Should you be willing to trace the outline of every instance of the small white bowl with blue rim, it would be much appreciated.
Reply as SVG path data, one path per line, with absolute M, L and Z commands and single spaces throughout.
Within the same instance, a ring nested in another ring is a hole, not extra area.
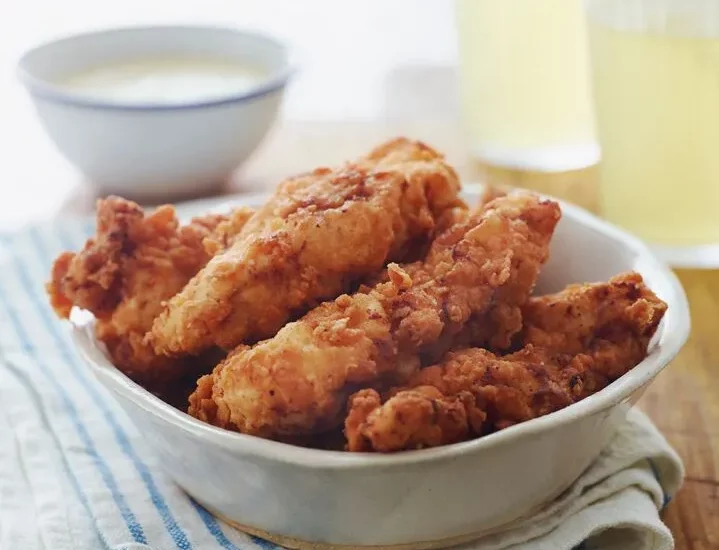
M 283 93 L 292 72 L 289 50 L 282 42 L 260 33 L 214 26 L 149 26 L 104 30 L 71 36 L 40 45 L 25 53 L 18 62 L 18 76 L 30 95 L 42 125 L 61 153 L 102 192 L 112 192 L 135 198 L 157 198 L 202 194 L 218 187 L 249 157 L 266 135 L 278 113 Z M 177 63 L 187 62 L 190 73 L 201 64 L 215 63 L 219 66 L 241 68 L 253 76 L 250 82 L 232 81 L 232 75 L 213 74 L 213 89 L 194 90 L 174 81 L 175 90 L 163 90 L 161 81 L 148 93 L 131 96 L 105 92 L 111 87 L 105 79 L 106 90 L 67 84 L 82 82 L 82 74 L 94 73 L 96 86 L 98 73 L 114 65 L 126 68 L 135 62 L 161 65 L 168 60 Z

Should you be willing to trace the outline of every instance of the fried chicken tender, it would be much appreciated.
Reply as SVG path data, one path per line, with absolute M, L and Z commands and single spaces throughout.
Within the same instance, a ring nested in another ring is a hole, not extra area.
M 439 446 L 453 442 L 458 442 L 467 438 L 469 433 L 476 433 L 481 431 L 486 415 L 482 409 L 477 407 L 475 398 L 471 392 L 463 391 L 447 396 L 434 386 L 417 386 L 417 387 L 403 391 L 400 398 L 388 400 L 384 405 L 378 392 L 372 389 L 363 389 L 352 396 L 350 410 L 345 422 L 345 432 L 351 437 L 348 448 L 352 451 L 373 450 L 380 452 L 390 452 L 400 449 L 414 449 Z M 368 433 L 373 445 L 372 449 L 365 449 L 364 431 Z M 402 425 L 412 425 L 414 430 L 401 430 Z
M 249 219 L 256 212 L 251 207 L 234 207 L 228 214 L 222 216 L 210 234 L 203 239 L 202 243 L 208 259 L 230 247 L 235 241 L 238 236 Z
M 607 283 L 572 286 L 560 293 L 531 299 L 524 307 L 525 328 L 521 336 L 523 349 L 509 355 L 498 356 L 485 349 L 475 348 L 451 352 L 440 364 L 420 370 L 405 387 L 392 390 L 384 403 L 376 390 L 365 389 L 351 397 L 345 428 L 349 451 L 389 452 L 435 446 L 457 442 L 553 412 L 596 392 L 631 369 L 646 356 L 647 348 L 666 310 L 666 305 L 647 288 L 637 273 L 616 276 Z
M 510 281 L 500 289 L 493 306 L 485 313 L 474 318 L 468 325 L 463 336 L 467 345 L 489 347 L 494 350 L 505 350 L 510 347 L 514 336 L 522 330 L 522 307 L 529 299 L 533 291 L 541 269 L 549 257 L 549 244 L 559 217 L 555 219 L 549 218 L 535 222 L 546 225 L 533 235 L 532 246 L 524 248 L 521 254 L 514 255 Z M 455 346 L 463 343 L 455 341 Z
M 388 267 L 385 281 L 321 305 L 297 321 L 286 325 L 275 337 L 251 347 L 243 347 L 234 352 L 209 375 L 198 380 L 198 389 L 190 399 L 190 414 L 215 425 L 251 434 L 273 438 L 324 431 L 340 424 L 347 396 L 359 387 L 409 379 L 419 367 L 419 354 L 445 336 L 458 333 L 471 316 L 488 308 L 498 289 L 509 280 L 513 257 L 530 242 L 540 219 L 556 217 L 557 205 L 530 195 L 518 194 L 498 200 L 490 208 L 474 213 L 436 237 L 425 259 L 402 267 L 393 264 Z
M 597 366 L 596 372 L 612 381 L 624 374 L 627 368 L 622 364 L 627 361 L 638 363 L 646 354 L 647 347 L 668 307 L 644 283 L 641 275 L 634 271 L 615 276 L 606 283 L 572 285 L 556 294 L 532 298 L 523 309 L 524 326 L 519 342 L 575 355 L 589 349 L 602 360 Z M 616 353 L 618 361 L 612 361 Z
M 512 338 L 522 329 L 522 317 L 521 308 L 528 300 L 533 291 L 541 269 L 548 259 L 550 242 L 561 215 L 559 207 L 550 213 L 537 211 L 529 214 L 536 217 L 527 222 L 536 229 L 530 234 L 526 244 L 513 255 L 509 280 L 497 292 L 492 305 L 487 311 L 474 315 L 460 332 L 443 339 L 423 358 L 423 365 L 435 363 L 441 359 L 449 350 L 467 347 L 486 347 L 494 351 L 507 349 L 511 346 Z M 492 209 L 495 200 L 506 196 L 508 192 L 489 187 L 480 201 L 479 208 Z
M 202 242 L 208 238 L 218 242 L 231 232 L 229 226 L 222 235 L 212 236 L 219 224 L 232 223 L 236 229 L 249 218 L 252 212 L 248 209 L 237 209 L 230 216 L 210 215 L 193 219 L 188 225 L 181 226 L 171 206 L 162 206 L 148 215 L 137 204 L 118 197 L 110 197 L 97 202 L 97 232 L 78 253 L 65 252 L 56 259 L 47 288 L 53 308 L 61 318 L 68 318 L 73 305 L 88 310 L 96 316 L 96 336 L 105 343 L 115 365 L 133 379 L 151 387 L 160 386 L 192 369 L 202 360 L 196 358 L 175 360 L 155 354 L 151 347 L 143 342 L 143 338 L 162 308 L 162 303 L 180 290 L 186 283 L 211 258 Z
M 272 336 L 289 320 L 325 300 L 334 298 L 391 261 L 403 261 L 423 250 L 438 221 L 446 212 L 464 203 L 458 198 L 459 182 L 456 174 L 439 153 L 419 142 L 397 139 L 374 150 L 364 158 L 334 170 L 323 168 L 290 179 L 281 184 L 274 195 L 245 226 L 228 249 L 214 258 L 182 291 L 170 300 L 167 307 L 155 321 L 148 338 L 157 352 L 169 355 L 194 354 L 215 345 L 226 349 Z

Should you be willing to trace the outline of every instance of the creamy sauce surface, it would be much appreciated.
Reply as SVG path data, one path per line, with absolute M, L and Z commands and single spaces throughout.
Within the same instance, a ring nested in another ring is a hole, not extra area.
M 268 76 L 265 70 L 238 61 L 219 58 L 207 58 L 175 57 L 171 58 L 139 59 L 111 63 L 68 75 L 56 81 L 56 85 L 66 90 L 88 97 L 130 103 L 176 104 L 217 99 L 230 95 L 246 92 L 263 82 Z

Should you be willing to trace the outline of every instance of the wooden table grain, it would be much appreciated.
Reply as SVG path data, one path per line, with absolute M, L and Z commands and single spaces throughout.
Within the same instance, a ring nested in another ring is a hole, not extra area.
M 363 45 L 343 50 L 342 56 L 354 56 L 344 72 L 337 66 L 326 74 L 315 70 L 291 92 L 284 115 L 251 160 L 228 183 L 227 192 L 239 193 L 272 188 L 286 175 L 357 156 L 379 141 L 399 134 L 422 139 L 445 152 L 465 181 L 481 181 L 528 187 L 562 197 L 595 210 L 597 167 L 552 175 L 502 170 L 483 165 L 470 158 L 461 129 L 453 77 L 452 48 L 445 43 L 451 35 L 451 19 L 441 14 L 447 2 L 424 0 L 413 14 L 412 25 L 406 25 L 404 10 L 380 0 L 364 3 L 356 15 L 386 30 L 375 29 L 363 44 L 358 30 L 341 27 L 348 43 Z M 678 272 L 691 303 L 693 328 L 689 341 L 676 359 L 648 389 L 639 404 L 677 450 L 686 464 L 686 482 L 662 515 L 673 532 L 678 550 L 719 549 L 719 271 L 682 271 Z M 6 178 L 0 189 L 0 231 L 54 216 L 87 214 L 93 210 L 95 194 L 59 156 L 44 136 L 19 88 L 10 83 L 10 58 L 35 40 L 46 37 L 37 21 L 65 25 L 64 30 L 123 22 L 110 17 L 106 4 L 71 0 L 55 7 L 37 0 L 26 0 L 26 15 L 7 19 L 8 25 L 0 30 L 12 48 L 1 50 L 0 109 L 4 123 L 0 128 L 0 136 L 15 147 L 5 161 Z M 297 37 L 342 41 L 325 22 L 339 5 L 328 0 L 315 0 L 294 11 L 288 30 L 297 29 Z M 122 4 L 124 14 L 135 1 L 138 13 L 151 14 L 154 19 L 177 19 L 179 14 L 206 19 L 210 10 L 168 0 L 152 4 L 132 0 Z M 214 17 L 229 20 L 251 17 L 249 2 L 234 3 L 213 1 Z M 270 14 L 265 20 L 275 22 L 276 1 L 261 3 Z M 56 10 L 40 21 L 30 14 Z M 311 10 L 330 10 L 330 15 L 319 18 Z M 405 63 L 400 61 L 413 55 L 415 60 Z M 341 96 L 354 90 L 354 96 Z M 431 35 L 430 48 L 425 37 Z M 397 55 L 388 62 L 388 54 Z

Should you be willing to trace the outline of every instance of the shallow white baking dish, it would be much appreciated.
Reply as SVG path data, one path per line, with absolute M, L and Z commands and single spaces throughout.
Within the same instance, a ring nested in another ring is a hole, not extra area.
M 565 490 L 599 453 L 625 415 L 654 377 L 673 359 L 689 335 L 690 321 L 687 301 L 681 285 L 668 267 L 658 261 L 640 241 L 577 207 L 562 203 L 563 217 L 553 241 L 551 257 L 541 276 L 538 292 L 553 292 L 572 282 L 600 281 L 625 270 L 638 270 L 649 285 L 670 307 L 650 348 L 649 355 L 640 365 L 599 393 L 565 409 L 476 440 L 439 448 L 388 455 L 368 455 L 302 448 L 235 433 L 209 426 L 160 401 L 114 368 L 93 335 L 91 315 L 77 311 L 72 316 L 74 342 L 100 381 L 111 390 L 153 448 L 170 476 L 199 502 L 240 529 L 291 547 L 320 548 L 324 546 L 400 546 L 410 548 L 428 548 L 446 546 L 486 534 L 530 514 Z M 234 202 L 256 205 L 257 197 Z

